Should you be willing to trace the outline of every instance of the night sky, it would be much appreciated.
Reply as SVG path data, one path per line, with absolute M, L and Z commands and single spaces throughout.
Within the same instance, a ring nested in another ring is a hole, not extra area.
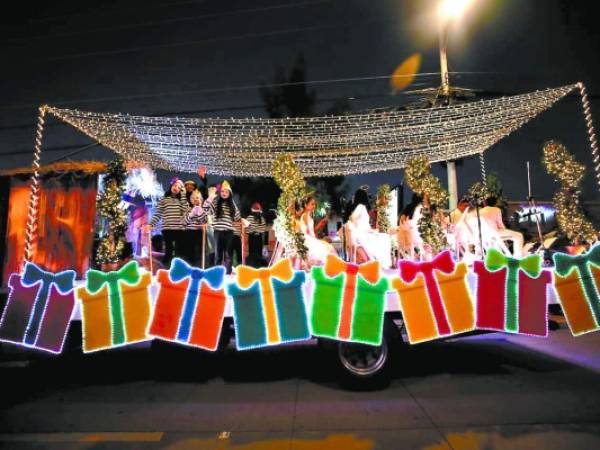
M 16 14 L 1 18 L 3 67 L 1 77 L 0 135 L 1 169 L 30 165 L 37 107 L 42 104 L 93 111 L 156 115 L 243 117 L 266 116 L 256 86 L 272 81 L 275 65 L 289 67 L 300 52 L 305 56 L 310 89 L 316 89 L 318 113 L 327 111 L 336 101 L 348 100 L 353 113 L 384 106 L 398 106 L 416 99 L 403 95 L 392 95 L 387 78 L 403 59 L 418 51 L 423 57 L 421 73 L 412 88 L 439 86 L 437 32 L 433 14 L 437 2 L 421 0 L 343 0 L 163 1 L 115 1 L 44 2 L 39 10 L 24 4 Z M 481 96 L 516 94 L 583 81 L 591 94 L 596 126 L 600 124 L 599 32 L 592 2 L 559 0 L 478 0 L 450 33 L 449 58 L 452 84 L 477 90 Z M 498 172 L 509 199 L 524 199 L 527 187 L 525 163 L 531 160 L 534 192 L 539 199 L 550 199 L 555 186 L 540 164 L 542 144 L 548 139 L 560 139 L 589 169 L 585 181 L 585 198 L 595 200 L 598 192 L 591 169 L 591 158 L 579 96 L 573 94 L 485 153 L 488 170 Z M 86 147 L 91 141 L 70 127 L 50 119 L 44 144 L 43 164 L 67 158 L 85 160 L 111 158 L 111 153 L 98 147 Z M 380 183 L 401 183 L 402 170 L 350 178 L 352 188 L 365 182 L 374 188 Z M 470 157 L 459 168 L 459 193 L 479 177 L 479 159 Z M 446 183 L 444 170 L 438 165 L 434 169 Z

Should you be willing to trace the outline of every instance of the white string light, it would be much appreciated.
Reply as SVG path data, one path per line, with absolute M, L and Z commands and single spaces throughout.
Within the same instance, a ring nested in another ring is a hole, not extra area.
M 583 83 L 579 82 L 577 86 L 580 90 L 581 97 L 585 120 L 592 154 L 593 166 L 598 186 L 600 191 L 600 155 L 599 151 L 592 119 L 591 110 L 586 89 Z
M 32 244 L 37 234 L 37 217 L 39 194 L 39 175 L 42 145 L 43 134 L 45 122 L 45 117 L 47 110 L 47 105 L 39 106 L 35 140 L 34 155 L 32 165 L 32 174 L 30 180 L 31 185 L 30 192 L 30 197 L 28 209 L 28 215 L 25 233 L 25 242 L 24 253 L 25 261 L 31 261 L 32 255 Z
M 485 187 L 487 181 L 486 171 L 484 155 L 484 151 L 482 151 L 479 155 L 480 165 L 481 177 L 481 181 Z
M 71 109 L 48 108 L 49 112 L 109 148 L 129 159 L 155 167 L 186 172 L 196 172 L 198 165 L 204 165 L 208 172 L 219 175 L 256 176 L 271 176 L 273 162 L 280 153 L 291 153 L 305 176 L 327 176 L 374 172 L 402 168 L 411 156 L 426 155 L 431 162 L 451 160 L 481 153 L 499 140 L 508 135 L 567 95 L 580 85 L 569 85 L 521 95 L 421 110 L 374 112 L 356 115 L 274 119 L 252 118 L 237 119 L 207 118 L 150 117 L 88 112 Z

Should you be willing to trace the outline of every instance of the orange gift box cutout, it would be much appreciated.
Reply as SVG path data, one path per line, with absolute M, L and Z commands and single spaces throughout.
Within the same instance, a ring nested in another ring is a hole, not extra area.
M 149 330 L 149 334 L 158 338 L 213 351 L 217 349 L 223 321 L 226 302 L 226 297 L 224 289 L 224 279 L 225 269 L 221 266 L 205 270 L 190 267 L 182 260 L 174 259 L 172 264 L 181 266 L 180 270 L 186 271 L 179 277 L 174 277 L 180 281 L 173 281 L 171 271 L 159 270 L 157 276 L 160 287 L 156 300 L 153 316 Z M 204 281 L 206 273 L 211 281 Z M 215 289 L 211 287 L 210 282 L 219 287 Z M 211 279 L 216 278 L 216 283 Z
M 122 346 L 151 339 L 147 332 L 151 314 L 151 303 L 149 289 L 151 282 L 151 276 L 149 272 L 140 273 L 137 262 L 132 261 L 118 271 L 105 273 L 92 270 L 87 272 L 86 285 L 76 289 L 76 295 L 81 304 L 83 344 L 83 349 L 85 353 Z M 128 278 L 119 277 L 119 273 L 126 276 Z
M 392 287 L 398 292 L 401 309 L 407 330 L 409 341 L 413 344 L 450 336 L 474 330 L 475 322 L 474 304 L 466 281 L 467 267 L 463 262 L 456 264 L 454 271 L 448 274 L 444 274 L 437 270 L 433 271 L 434 282 L 439 290 L 445 320 L 449 328 L 449 332 L 442 332 L 432 308 L 431 296 L 423 274 L 419 273 L 412 283 L 407 283 L 399 278 L 392 279 Z

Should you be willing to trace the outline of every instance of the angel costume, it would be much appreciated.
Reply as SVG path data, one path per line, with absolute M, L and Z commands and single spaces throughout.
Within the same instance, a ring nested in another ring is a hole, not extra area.
M 358 204 L 350 216 L 349 221 L 352 228 L 352 237 L 354 245 L 363 249 L 370 259 L 379 261 L 383 268 L 389 268 L 391 265 L 391 237 L 386 234 L 378 232 L 371 228 L 367 208 L 362 204 Z
M 308 250 L 307 258 L 309 265 L 321 265 L 325 263 L 328 254 L 335 254 L 335 249 L 328 243 L 317 238 L 314 229 L 314 221 L 311 215 L 305 212 L 300 219 L 300 231 L 304 234 L 305 244 Z

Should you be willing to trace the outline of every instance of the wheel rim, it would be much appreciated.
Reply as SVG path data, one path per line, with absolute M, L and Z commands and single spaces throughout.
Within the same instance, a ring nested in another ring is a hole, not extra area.
M 387 346 L 384 339 L 381 346 L 372 346 L 363 344 L 341 343 L 338 346 L 338 353 L 341 363 L 348 371 L 357 376 L 364 377 L 372 376 L 381 370 L 385 364 L 387 357 Z

